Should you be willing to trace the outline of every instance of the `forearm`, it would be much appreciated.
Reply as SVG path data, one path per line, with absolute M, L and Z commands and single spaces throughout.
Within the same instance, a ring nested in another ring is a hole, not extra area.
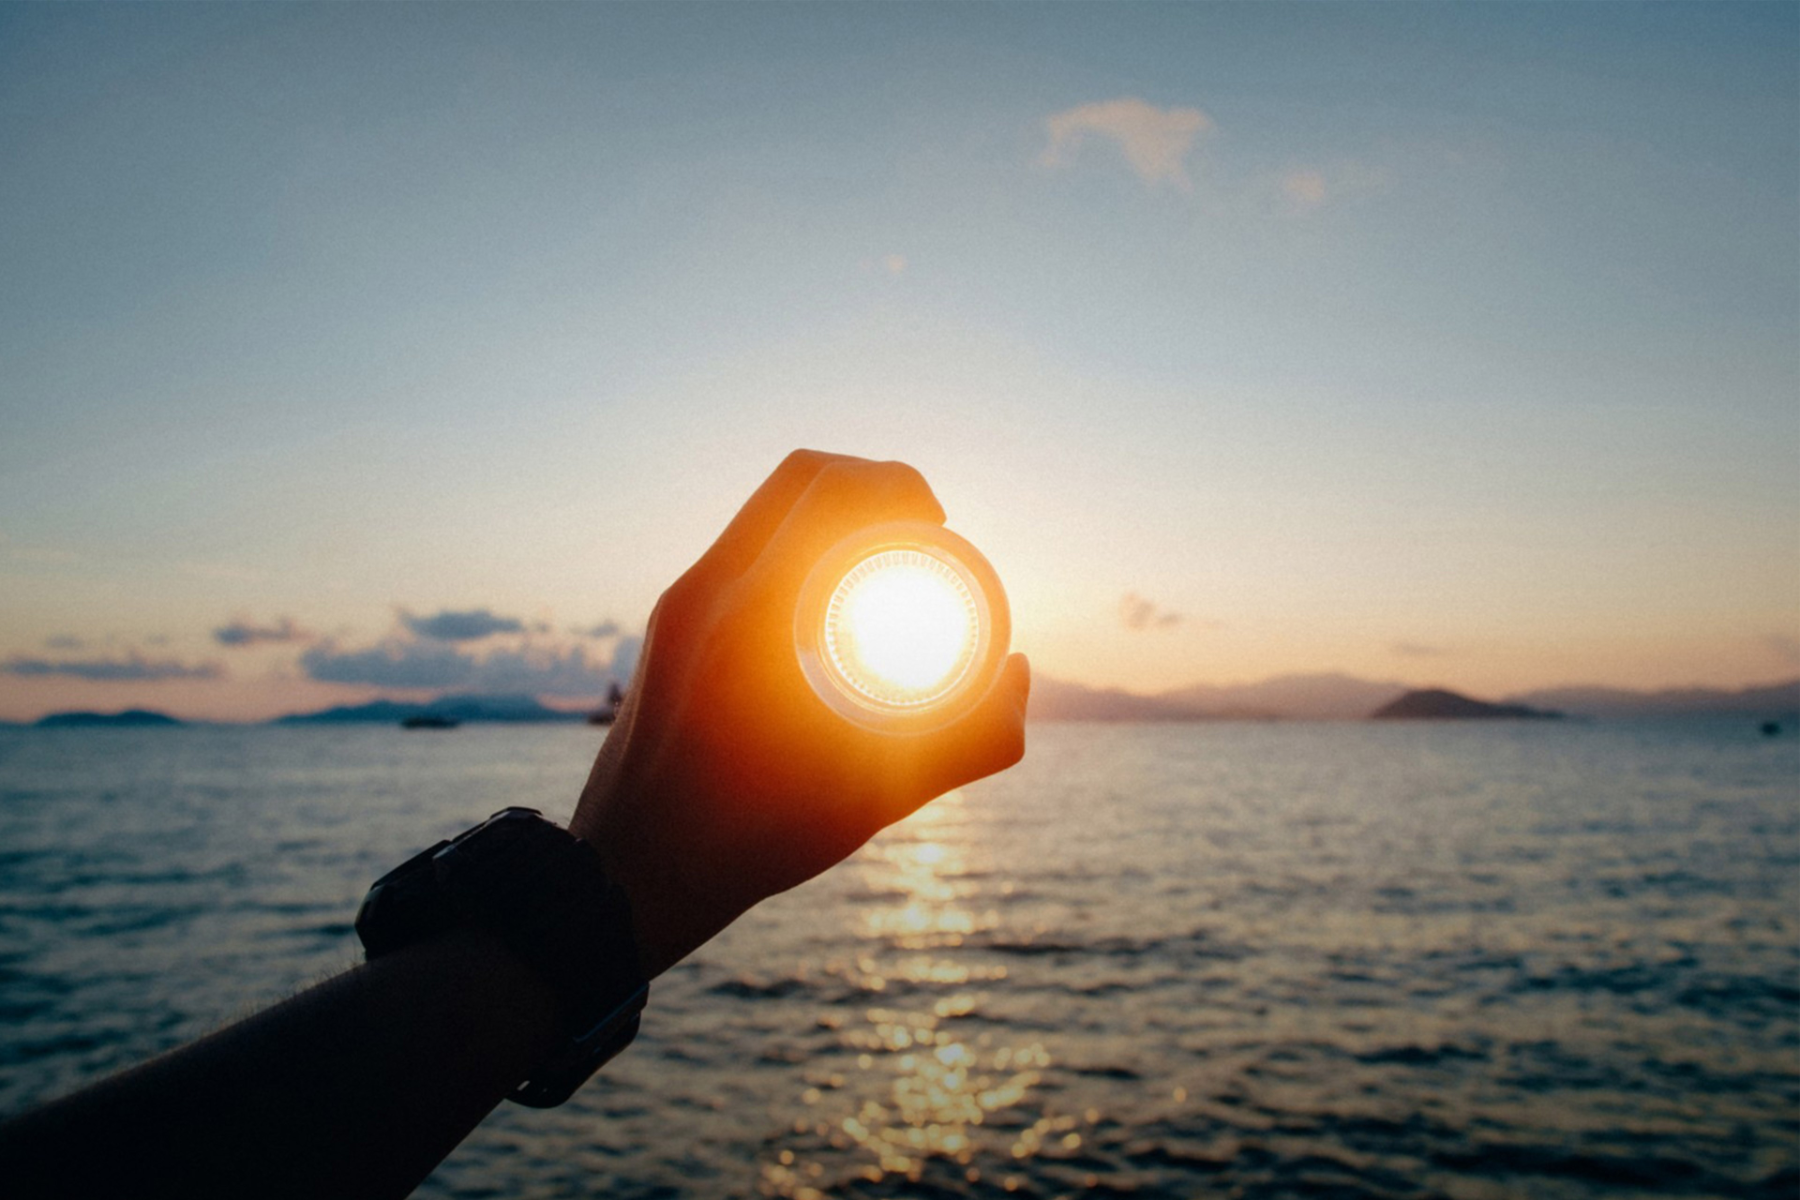
M 114 1195 L 383 1197 L 406 1195 L 514 1087 L 534 1074 L 529 1102 L 554 1103 L 633 1033 L 645 984 L 763 898 L 813 877 L 937 794 L 1011 765 L 1022 755 L 1029 668 L 1016 654 L 948 726 L 898 736 L 840 715 L 813 691 L 792 648 L 798 611 L 809 577 L 858 530 L 941 525 L 944 513 L 916 470 L 900 465 L 798 451 L 755 493 L 710 550 L 663 595 L 650 619 L 635 680 L 567 830 L 595 849 L 591 856 L 529 812 L 509 808 L 451 842 L 422 852 L 379 880 L 357 921 L 378 959 L 191 1046 L 0 1127 L 0 1186 L 10 1195 Z M 465 932 L 428 940 L 448 916 L 502 933 Z
M 560 1018 L 554 993 L 492 936 L 468 929 L 403 950 L 345 973 L 200 1041 L 0 1126 L 0 1174 L 10 1195 L 117 1195 L 386 1197 L 407 1195 L 558 1042 Z

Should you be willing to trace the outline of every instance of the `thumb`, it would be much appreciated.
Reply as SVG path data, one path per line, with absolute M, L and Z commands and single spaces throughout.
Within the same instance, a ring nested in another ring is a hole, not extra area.
M 906 811 L 951 789 L 1007 769 L 1021 760 L 1025 750 L 1025 719 L 1030 686 L 1029 662 L 1023 654 L 1013 654 L 1008 658 L 998 679 L 976 708 L 936 736 L 922 779 L 924 797 Z

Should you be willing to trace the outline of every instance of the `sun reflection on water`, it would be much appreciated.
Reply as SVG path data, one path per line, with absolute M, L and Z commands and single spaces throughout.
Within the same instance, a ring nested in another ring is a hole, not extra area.
M 981 1180 L 984 1166 L 1030 1159 L 1049 1147 L 1069 1152 L 1081 1145 L 1080 1119 L 1025 1111 L 1052 1060 L 1042 1041 L 997 1039 L 980 1014 L 986 996 L 978 986 L 1005 978 L 1007 968 L 960 954 L 968 937 L 999 924 L 997 913 L 981 904 L 981 869 L 970 861 L 978 851 L 962 837 L 961 793 L 953 793 L 928 807 L 854 860 L 870 902 L 851 917 L 863 952 L 837 972 L 866 995 L 897 991 L 904 1001 L 822 1013 L 820 1026 L 835 1031 L 844 1069 L 820 1067 L 798 1098 L 806 1113 L 796 1119 L 776 1156 L 763 1164 L 763 1193 L 807 1199 L 855 1178 L 875 1183 L 892 1176 L 916 1182 L 934 1158 L 971 1184 Z M 847 1156 L 861 1161 L 845 1178 L 825 1179 L 825 1157 L 841 1165 Z M 1005 1174 L 989 1181 L 1011 1190 L 1019 1181 Z

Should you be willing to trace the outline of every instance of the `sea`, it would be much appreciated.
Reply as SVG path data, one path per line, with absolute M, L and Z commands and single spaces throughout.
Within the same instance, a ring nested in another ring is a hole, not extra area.
M 422 1197 L 1509 1197 L 1800 1197 L 1800 737 L 1717 719 L 1649 722 L 1033 724 L 1022 765 L 936 801 L 818 879 L 763 904 L 655 983 L 639 1040 L 560 1110 L 501 1107 L 418 1190 Z M 422 846 L 515 803 L 566 819 L 603 731 L 577 726 L 468 725 L 446 733 L 349 726 L 0 730 L 0 1114 L 24 1109 L 200 1035 L 356 962 L 352 915 L 369 881 Z

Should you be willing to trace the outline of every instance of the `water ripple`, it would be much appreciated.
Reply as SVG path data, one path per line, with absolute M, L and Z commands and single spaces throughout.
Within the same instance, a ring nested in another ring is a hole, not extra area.
M 420 1190 L 424 1196 L 902 1196 L 1597 1197 L 1624 1194 L 1775 1198 L 1800 1191 L 1800 742 L 1769 744 L 1726 726 L 1440 728 L 1225 725 L 1034 728 L 1032 754 L 1017 771 L 929 806 L 817 881 L 769 902 L 660 980 L 638 1044 L 559 1111 L 501 1108 Z M 73 731 L 0 734 L 0 1103 L 15 1108 L 165 1048 L 350 961 L 354 907 L 368 881 L 405 854 L 510 802 L 566 811 L 595 747 L 591 730 L 482 730 L 426 743 L 377 730 L 197 730 L 84 740 Z

